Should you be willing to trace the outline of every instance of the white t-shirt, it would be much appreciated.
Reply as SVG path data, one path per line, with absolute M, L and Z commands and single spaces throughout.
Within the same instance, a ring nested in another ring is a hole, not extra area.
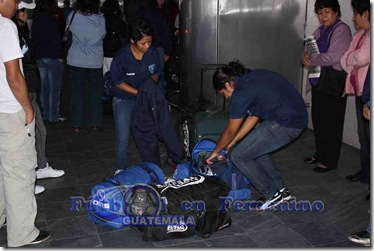
M 17 28 L 16 27 L 12 20 L 4 17 L 0 13 L 0 113 L 15 113 L 22 109 L 22 107 L 13 94 L 11 90 L 7 81 L 6 75 L 6 71 L 4 63 L 16 59 L 20 58 L 20 68 L 22 73 L 22 63 L 21 59 L 23 55 L 20 48 Z

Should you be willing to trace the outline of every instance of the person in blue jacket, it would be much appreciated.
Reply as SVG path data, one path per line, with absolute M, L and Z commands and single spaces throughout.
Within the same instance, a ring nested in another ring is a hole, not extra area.
M 120 169 L 125 169 L 128 165 L 128 146 L 130 134 L 132 115 L 135 104 L 139 86 L 142 81 L 150 77 L 156 83 L 161 73 L 159 56 L 158 51 L 151 46 L 154 34 L 152 27 L 148 22 L 142 19 L 138 19 L 129 24 L 129 33 L 130 43 L 128 43 L 121 48 L 113 59 L 110 70 L 110 75 L 114 85 L 117 87 L 114 94 L 113 101 L 113 112 L 115 125 L 116 135 L 115 151 L 116 167 Z
M 301 96 L 288 80 L 276 72 L 260 69 L 248 70 L 236 60 L 227 65 L 217 69 L 213 76 L 213 84 L 216 90 L 227 98 L 231 98 L 230 105 L 229 120 L 227 125 L 210 157 L 205 160 L 210 165 L 221 150 L 225 147 L 232 162 L 251 182 L 266 200 L 259 209 L 266 209 L 291 198 L 291 194 L 285 186 L 282 175 L 269 154 L 291 142 L 301 134 L 307 124 L 308 116 L 305 104 Z

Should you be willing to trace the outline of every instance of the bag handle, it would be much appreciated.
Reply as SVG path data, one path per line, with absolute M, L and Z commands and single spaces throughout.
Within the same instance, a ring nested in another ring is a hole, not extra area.
M 71 25 L 75 15 L 77 12 L 77 10 L 75 10 L 69 23 L 65 30 L 66 32 L 70 27 Z

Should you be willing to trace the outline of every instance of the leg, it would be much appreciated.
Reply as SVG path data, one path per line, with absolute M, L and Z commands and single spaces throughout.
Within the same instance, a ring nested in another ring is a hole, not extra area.
M 128 167 L 128 148 L 130 133 L 130 129 L 132 116 L 132 112 L 134 108 L 135 102 L 133 101 L 127 101 L 119 99 L 115 97 L 113 99 L 113 111 L 115 127 L 116 132 L 115 153 L 116 163 L 116 167 L 120 169 L 124 169 Z
M 84 97 L 83 92 L 85 80 L 85 71 L 83 68 L 75 67 L 71 67 L 72 79 L 71 97 L 70 108 L 70 113 L 71 125 L 74 127 L 81 127 L 83 124 L 83 101 Z
M 46 137 L 47 133 L 45 125 L 43 121 L 39 107 L 37 103 L 37 94 L 35 93 L 29 93 L 29 95 L 35 114 L 35 142 L 36 142 L 35 146 L 37 154 L 37 160 L 38 168 L 43 168 L 46 166 L 47 162 L 47 158 L 45 153 Z
M 303 129 L 285 128 L 274 122 L 270 121 L 263 121 L 258 127 L 251 132 L 233 149 L 230 157 L 235 166 L 246 176 L 249 178 L 252 183 L 267 199 L 272 197 L 276 193 L 277 189 L 276 186 L 282 186 L 283 181 L 281 175 L 274 162 L 266 161 L 267 160 L 264 156 L 289 143 L 299 136 Z
M 4 190 L 7 220 L 7 235 L 9 247 L 17 247 L 31 243 L 39 234 L 39 231 L 34 224 L 37 212 L 37 207 L 34 194 L 36 158 L 35 143 L 35 121 L 28 125 L 32 137 L 28 136 L 25 124 L 25 112 L 22 110 L 15 114 L 0 114 L 0 148 L 1 170 L 4 181 Z
M 369 123 L 363 116 L 363 105 L 361 99 L 361 97 L 356 97 L 356 108 L 357 124 L 357 128 L 360 145 L 361 170 L 358 172 L 359 178 L 359 180 L 363 182 L 368 183 L 370 182 L 370 140 L 369 127 Z
M 326 166 L 331 169 L 336 169 L 338 166 L 339 159 L 342 143 L 343 130 L 344 126 L 344 121 L 346 106 L 347 96 L 340 98 L 329 97 L 326 97 L 326 102 L 325 113 L 329 113 L 329 116 L 325 116 L 324 127 L 326 128 L 326 132 L 325 145 L 326 152 L 324 157 L 321 162 Z
M 313 157 L 317 160 L 321 160 L 324 158 L 325 154 L 324 140 L 325 140 L 324 126 L 325 110 L 324 97 L 323 93 L 320 92 L 314 88 L 312 88 L 312 119 L 314 131 L 315 139 L 315 143 L 316 151 Z
M 49 112 L 50 114 L 49 107 L 49 81 L 47 64 L 45 59 L 38 59 L 37 62 L 38 69 L 40 74 L 41 84 L 41 90 L 40 94 L 42 109 L 43 120 L 49 120 Z
M 50 72 L 49 76 L 50 88 L 50 108 L 49 121 L 52 122 L 56 122 L 60 116 L 59 110 L 60 100 L 61 89 L 63 78 L 64 64 L 62 60 L 63 59 L 51 59 L 50 62 Z
M 102 123 L 102 107 L 101 98 L 102 94 L 103 80 L 102 69 L 100 68 L 98 69 L 89 69 L 88 71 L 90 84 L 89 93 L 89 124 L 92 126 L 100 126 Z

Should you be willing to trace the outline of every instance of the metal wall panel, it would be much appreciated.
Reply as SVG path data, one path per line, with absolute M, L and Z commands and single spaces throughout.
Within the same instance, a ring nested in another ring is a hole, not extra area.
M 300 56 L 303 49 L 303 43 L 306 7 L 306 0 L 219 0 L 219 20 L 218 47 L 219 63 L 226 63 L 236 58 L 240 60 L 247 67 L 252 69 L 257 68 L 263 68 L 273 70 L 282 74 L 300 91 L 302 78 L 302 67 L 300 63 Z
M 306 4 L 308 0 L 185 0 L 181 0 L 180 24 L 181 32 L 180 40 L 181 44 L 181 81 L 182 103 L 195 110 L 196 100 L 200 95 L 201 65 L 206 64 L 225 64 L 234 59 L 239 59 L 247 68 L 264 68 L 276 71 L 285 76 L 300 92 L 302 80 L 302 67 L 300 63 L 300 56 L 303 49 L 303 41 L 305 26 Z M 214 69 L 205 71 L 203 78 L 203 96 L 213 101 L 218 100 L 217 108 L 221 109 L 224 104 L 223 99 L 217 97 L 212 85 L 212 76 Z
M 180 57 L 181 71 L 181 103 L 190 107 L 194 107 L 200 94 L 201 64 L 217 63 L 217 24 L 218 0 L 181 0 L 180 25 L 180 33 L 181 53 Z

